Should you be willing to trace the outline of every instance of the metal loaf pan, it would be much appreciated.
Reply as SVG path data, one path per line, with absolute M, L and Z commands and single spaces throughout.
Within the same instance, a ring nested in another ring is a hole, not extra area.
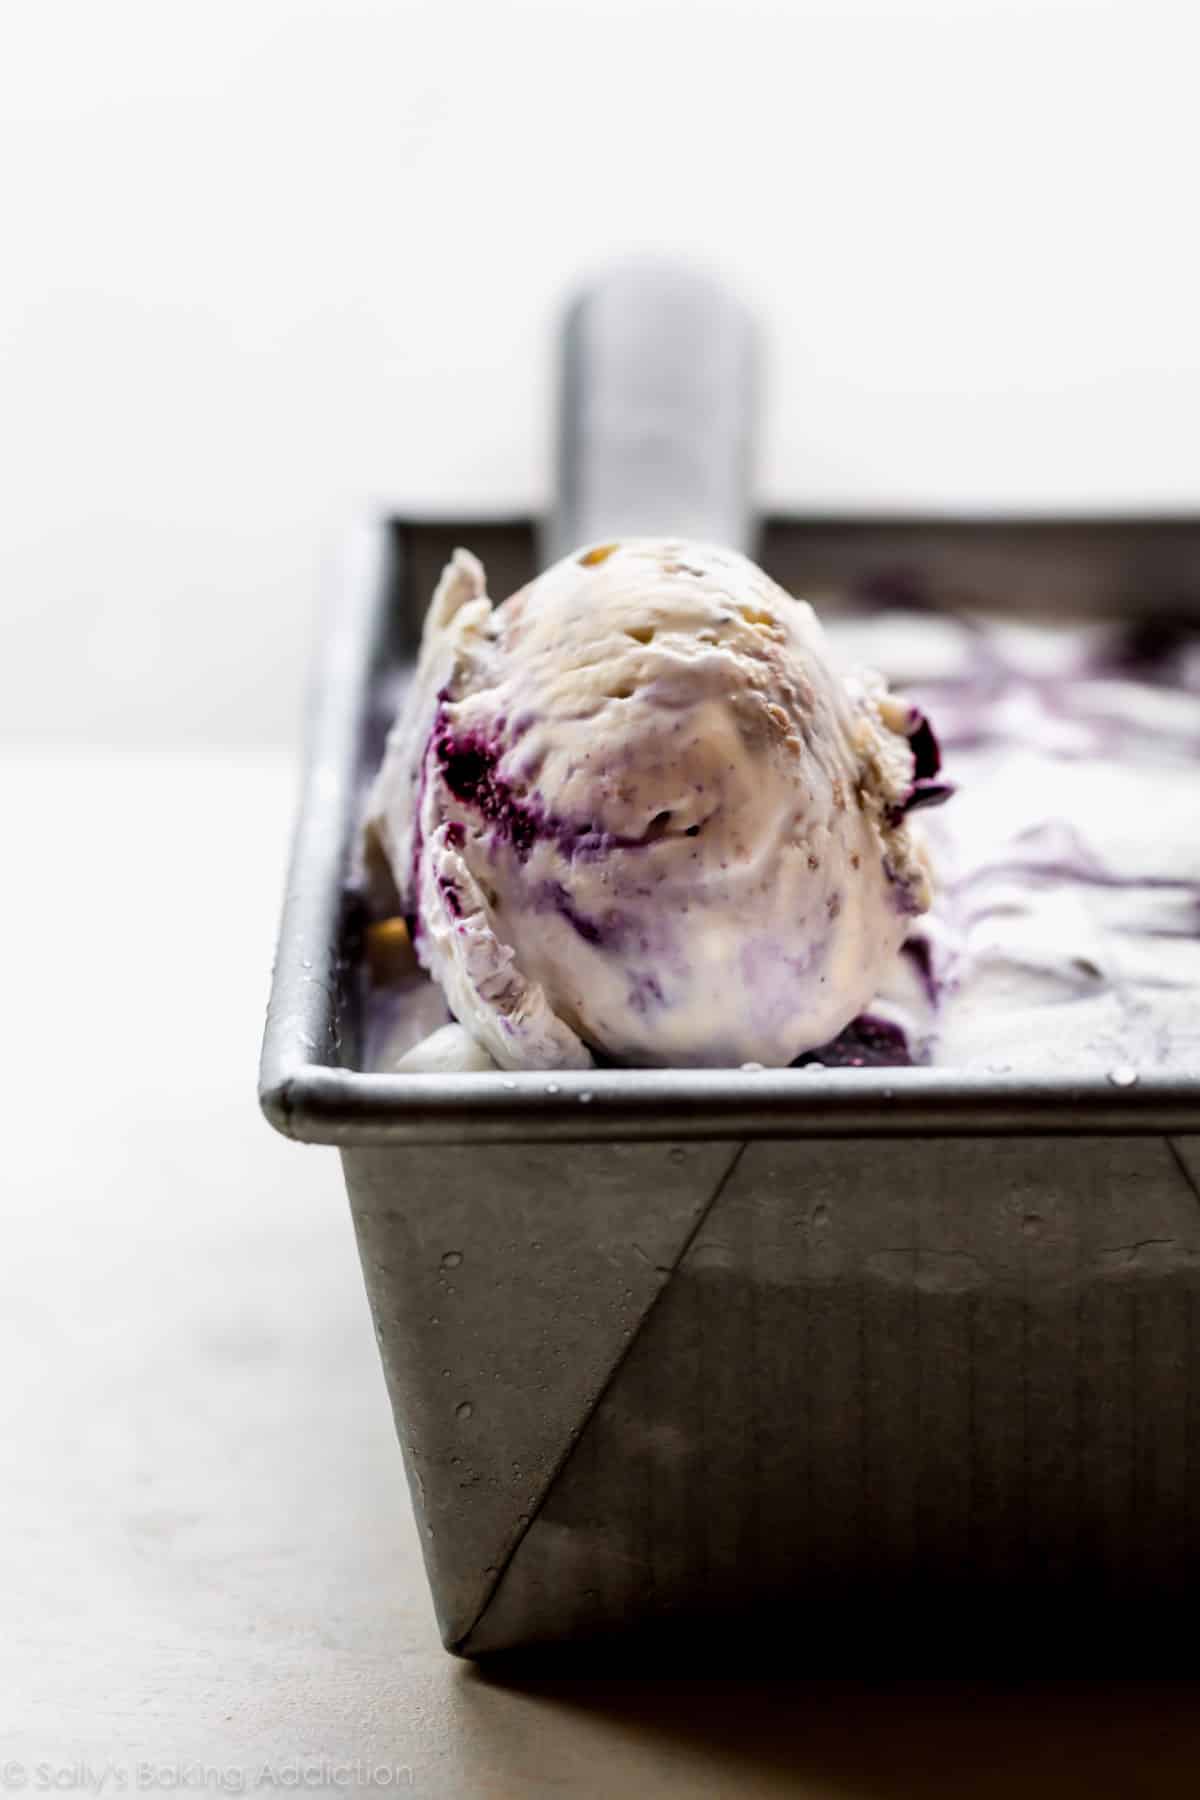
M 539 562 L 535 522 L 379 520 L 356 533 L 333 605 L 313 696 L 308 761 L 263 1052 L 261 1099 L 271 1123 L 294 1139 L 339 1145 L 372 1309 L 443 1640 L 464 1655 L 738 1616 L 778 1633 L 883 1632 L 900 1660 L 935 1615 L 977 1635 L 1004 1619 L 1104 1621 L 1114 1609 L 1180 1595 L 1200 1577 L 1200 1074 L 1123 1088 L 1069 1071 L 1034 1083 L 927 1068 L 776 1072 L 596 1070 L 585 1074 L 378 1077 L 357 1069 L 357 910 L 346 886 L 352 833 L 439 566 L 455 542 L 482 554 L 496 594 L 511 592 Z M 756 550 L 782 584 L 802 594 L 862 582 L 916 581 L 927 599 L 1005 605 L 1029 593 L 1065 611 L 1118 611 L 1164 599 L 1200 610 L 1200 521 L 827 521 L 767 520 Z

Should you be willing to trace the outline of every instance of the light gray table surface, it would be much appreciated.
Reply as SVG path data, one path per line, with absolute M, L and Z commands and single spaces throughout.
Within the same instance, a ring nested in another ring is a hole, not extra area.
M 289 756 L 100 754 L 29 758 L 12 754 L 0 761 L 0 792 L 12 841 L 29 847 L 21 877 L 5 887 L 7 1124 L 0 1268 L 0 1782 L 19 1792 L 263 1791 L 312 1784 L 439 1795 L 939 1796 L 1192 1794 L 1200 1774 L 1200 1731 L 1190 1689 L 1178 1686 L 1035 1685 L 907 1680 L 902 1626 L 895 1634 L 894 1680 L 882 1686 L 751 1666 L 737 1643 L 716 1643 L 708 1672 L 544 1669 L 518 1677 L 489 1674 L 444 1655 L 436 1636 L 334 1154 L 289 1146 L 268 1132 L 253 1103 L 254 1067 L 294 779 Z

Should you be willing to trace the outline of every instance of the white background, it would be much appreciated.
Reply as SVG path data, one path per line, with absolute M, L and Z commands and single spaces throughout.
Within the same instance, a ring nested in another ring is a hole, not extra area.
M 565 286 L 625 248 L 680 249 L 723 268 L 762 313 L 773 377 L 760 472 L 764 499 L 805 507 L 1192 507 L 1200 494 L 1195 8 L 1140 3 L 726 3 L 298 0 L 12 0 L 2 12 L 0 175 L 4 190 L 0 331 L 0 732 L 19 739 L 279 743 L 291 740 L 322 560 L 343 522 L 373 497 L 435 509 L 539 505 L 548 488 L 552 329 Z

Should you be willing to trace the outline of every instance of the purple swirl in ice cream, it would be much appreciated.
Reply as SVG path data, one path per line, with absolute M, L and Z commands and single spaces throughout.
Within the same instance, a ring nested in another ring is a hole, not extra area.
M 835 652 L 846 659 L 869 657 L 934 710 L 959 791 L 953 808 L 928 820 L 927 836 L 939 877 L 935 905 L 909 938 L 870 1007 L 903 1030 L 914 1059 L 983 1072 L 1189 1069 L 1200 1065 L 1200 636 L 1196 620 L 1125 627 L 1105 623 L 1035 624 L 914 610 L 911 599 L 902 607 L 841 618 L 829 628 Z M 937 779 L 938 770 L 926 762 L 916 781 Z

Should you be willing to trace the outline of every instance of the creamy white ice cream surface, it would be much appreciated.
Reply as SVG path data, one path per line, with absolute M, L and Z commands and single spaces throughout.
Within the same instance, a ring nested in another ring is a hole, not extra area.
M 898 1027 L 910 1058 L 979 1073 L 1108 1073 L 1120 1087 L 1144 1072 L 1184 1073 L 1200 1067 L 1200 625 L 1170 629 L 1155 623 L 1054 626 L 956 618 L 929 612 L 892 612 L 834 626 L 829 634 L 839 658 L 871 654 L 935 716 L 948 770 L 958 786 L 953 804 L 925 821 L 939 889 L 932 912 L 918 924 L 871 1007 L 872 1016 Z
M 372 1067 L 479 1067 L 478 1046 L 507 1068 L 583 1067 L 591 1056 L 640 1063 L 925 1063 L 995 1074 L 1107 1071 L 1119 1085 L 1146 1071 L 1194 1071 L 1200 1057 L 1200 623 L 1015 624 L 906 607 L 827 613 L 826 628 L 740 557 L 690 545 L 638 544 L 580 554 L 493 609 L 477 562 L 460 553 L 437 592 L 420 665 L 373 792 L 369 833 L 390 864 L 424 964 L 446 993 L 418 983 L 373 1011 Z M 956 796 L 909 827 L 908 813 L 946 793 L 925 712 L 934 720 Z M 421 1038 L 453 1013 L 466 1029 L 425 1051 Z M 876 678 L 832 672 L 878 668 L 907 698 L 896 701 Z M 932 898 L 918 828 L 934 869 Z

